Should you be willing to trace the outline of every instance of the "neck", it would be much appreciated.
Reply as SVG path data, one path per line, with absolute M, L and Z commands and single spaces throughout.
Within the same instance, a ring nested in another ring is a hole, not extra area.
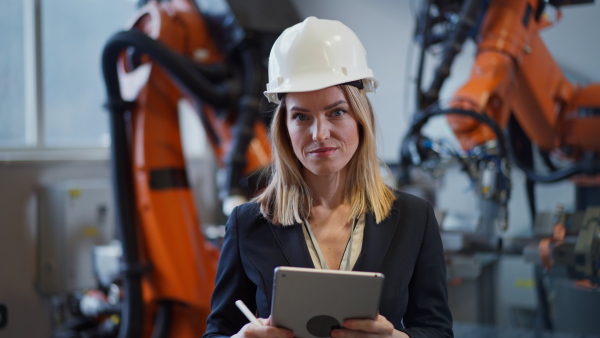
M 347 175 L 347 170 L 343 170 L 334 174 L 328 175 L 315 175 L 307 170 L 304 171 L 305 178 L 308 186 L 311 191 L 313 198 L 313 207 L 318 206 L 330 209 L 335 209 L 344 203 L 344 197 Z

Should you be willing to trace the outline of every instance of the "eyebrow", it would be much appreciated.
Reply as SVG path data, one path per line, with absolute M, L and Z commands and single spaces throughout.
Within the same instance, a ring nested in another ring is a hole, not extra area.
M 335 102 L 324 107 L 323 110 L 327 110 L 337 106 L 341 104 L 346 104 L 348 103 L 344 100 L 339 100 Z M 296 106 L 294 106 L 289 109 L 292 110 L 306 112 L 310 112 L 310 110 L 305 108 L 303 108 Z

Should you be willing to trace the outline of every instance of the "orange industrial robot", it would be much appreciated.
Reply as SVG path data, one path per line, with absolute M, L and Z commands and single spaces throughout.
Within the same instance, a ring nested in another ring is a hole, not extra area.
M 600 127 L 600 84 L 581 86 L 570 82 L 553 59 L 538 33 L 552 24 L 544 13 L 546 3 L 556 6 L 593 1 L 585 0 L 578 1 L 496 0 L 491 1 L 471 0 L 458 1 L 442 0 L 428 0 L 422 10 L 417 29 L 417 39 L 423 45 L 417 77 L 417 103 L 418 111 L 401 148 L 401 162 L 404 167 L 420 163 L 430 157 L 439 155 L 429 147 L 431 142 L 420 134 L 421 127 L 433 116 L 446 115 L 449 123 L 467 156 L 461 159 L 465 170 L 478 184 L 479 192 L 483 198 L 497 201 L 499 208 L 500 226 L 505 230 L 507 223 L 506 204 L 510 195 L 510 162 L 515 163 L 526 175 L 532 192 L 533 182 L 553 182 L 575 176 L 582 186 L 588 187 L 599 181 L 593 177 L 600 172 L 600 137 L 596 134 Z M 441 88 L 450 71 L 454 59 L 468 37 L 475 37 L 477 52 L 470 79 L 453 96 L 447 107 L 441 107 L 438 101 Z M 441 60 L 434 73 L 430 86 L 423 90 L 422 81 L 426 50 L 437 44 L 443 44 Z M 548 169 L 545 173 L 533 169 L 532 144 L 537 148 Z M 558 168 L 551 162 L 550 152 L 571 160 L 571 166 Z M 599 204 L 595 193 L 586 193 L 581 204 Z
M 112 165 L 118 232 L 122 247 L 121 274 L 121 302 L 110 318 L 115 324 L 111 332 L 101 334 L 130 338 L 141 337 L 197 337 L 204 332 L 206 318 L 210 311 L 210 302 L 218 258 L 218 248 L 204 238 L 188 181 L 178 119 L 178 102 L 183 99 L 191 103 L 197 111 L 218 164 L 225 173 L 219 194 L 224 200 L 231 196 L 249 198 L 259 186 L 259 182 L 249 182 L 251 175 L 268 167 L 271 154 L 266 125 L 269 119 L 269 108 L 262 95 L 266 81 L 266 59 L 272 44 L 283 29 L 299 21 L 291 4 L 285 1 L 243 1 L 143 0 L 129 30 L 115 34 L 107 43 L 103 52 L 102 63 L 108 96 L 107 107 L 110 113 Z
M 418 112 L 401 146 L 401 164 L 404 182 L 409 182 L 411 166 L 434 167 L 448 157 L 457 160 L 476 186 L 482 205 L 494 205 L 482 214 L 481 231 L 496 240 L 488 242 L 485 250 L 502 250 L 502 241 L 497 235 L 508 226 L 507 204 L 511 191 L 510 172 L 512 162 L 525 173 L 532 223 L 536 214 L 534 184 L 538 182 L 547 183 L 565 179 L 573 180 L 576 187 L 576 208 L 586 213 L 581 224 L 571 224 L 569 232 L 576 231 L 576 242 L 566 243 L 564 234 L 541 241 L 540 253 L 542 261 L 547 269 L 551 260 L 568 266 L 569 278 L 580 280 L 584 279 L 596 289 L 600 283 L 600 230 L 600 134 L 600 84 L 578 85 L 568 80 L 549 52 L 540 36 L 540 30 L 553 25 L 545 13 L 545 6 L 550 5 L 556 6 L 557 22 L 561 15 L 560 6 L 593 2 L 593 0 L 426 0 L 420 14 L 415 36 L 422 47 L 417 77 L 417 102 Z M 439 94 L 445 79 L 449 76 L 453 61 L 468 37 L 474 38 L 477 49 L 471 76 L 444 107 L 439 102 Z M 445 115 L 463 150 L 459 152 L 438 141 L 433 141 L 419 133 L 430 118 Z M 441 59 L 434 72 L 430 85 L 424 89 L 422 82 L 426 51 L 435 45 L 442 45 Z M 546 167 L 543 171 L 536 167 L 533 155 L 538 155 Z M 536 286 L 545 303 L 543 283 L 538 279 Z M 543 319 L 545 328 L 552 328 L 547 312 Z M 562 166 L 556 165 L 553 156 L 562 159 Z

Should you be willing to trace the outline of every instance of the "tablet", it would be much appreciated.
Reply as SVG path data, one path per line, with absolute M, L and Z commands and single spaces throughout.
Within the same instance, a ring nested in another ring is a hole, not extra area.
M 277 267 L 275 271 L 271 312 L 271 325 L 288 329 L 294 333 L 296 337 L 330 337 L 330 333 L 334 328 L 339 328 L 345 319 L 358 318 L 377 319 L 384 277 L 382 273 L 314 269 L 308 268 L 284 267 Z

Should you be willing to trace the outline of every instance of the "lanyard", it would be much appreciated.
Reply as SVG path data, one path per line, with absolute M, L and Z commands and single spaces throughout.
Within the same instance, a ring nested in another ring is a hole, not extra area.
M 357 222 L 357 218 L 355 218 L 352 227 L 350 236 L 342 258 L 342 263 L 346 257 L 346 264 L 343 268 L 341 263 L 340 265 L 340 270 L 351 270 L 351 266 L 352 246 L 354 232 Z M 324 256 L 321 251 L 317 241 L 311 228 L 308 221 L 304 221 L 304 225 L 307 230 L 313 246 L 317 254 L 322 269 L 329 269 Z

